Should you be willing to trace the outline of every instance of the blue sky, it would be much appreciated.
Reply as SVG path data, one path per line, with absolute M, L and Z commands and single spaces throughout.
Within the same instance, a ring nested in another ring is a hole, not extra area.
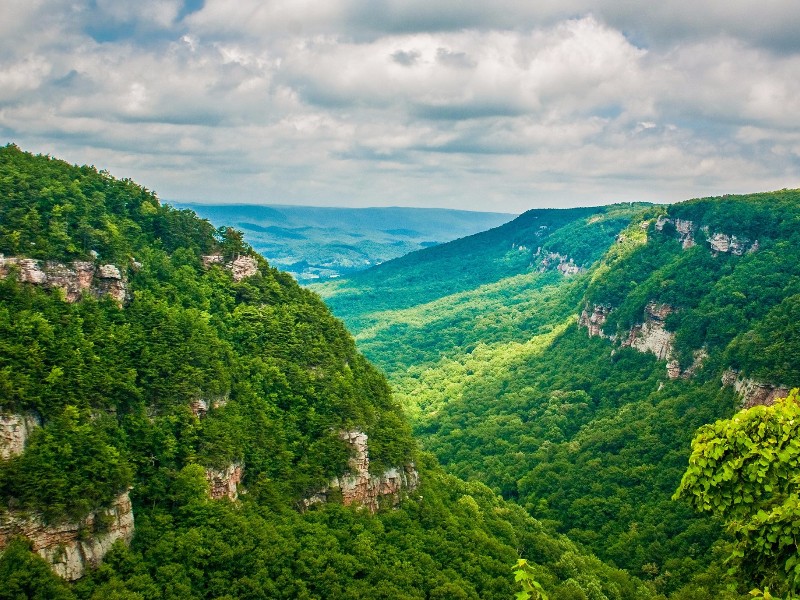
M 178 0 L 123 2 L 112 0 L 0 0 L 0 142 L 108 169 L 118 177 L 131 177 L 168 200 L 364 206 L 429 206 L 517 212 L 536 206 L 565 206 L 641 200 L 672 201 L 707 195 L 800 187 L 800 3 L 795 0 L 721 0 L 648 2 L 565 0 L 470 2 L 454 0 Z

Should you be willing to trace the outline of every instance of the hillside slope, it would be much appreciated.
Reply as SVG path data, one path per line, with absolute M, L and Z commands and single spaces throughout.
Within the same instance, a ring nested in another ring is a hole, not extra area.
M 9 146 L 0 149 L 0 554 L 0 598 L 162 599 L 299 598 L 509 598 L 515 591 L 510 569 L 521 553 L 533 562 L 536 576 L 554 597 L 648 598 L 653 590 L 634 577 L 604 564 L 478 483 L 466 483 L 443 473 L 431 456 L 417 453 L 408 425 L 381 374 L 357 352 L 352 339 L 317 297 L 265 263 L 230 228 L 217 230 L 191 213 L 162 206 L 152 192 L 89 167 L 78 167 Z
M 382 272 L 374 269 L 323 289 L 330 306 L 348 323 L 366 354 L 388 373 L 424 447 L 434 452 L 450 472 L 469 480 L 482 481 L 616 565 L 649 579 L 664 593 L 717 595 L 703 573 L 713 567 L 715 542 L 722 539 L 716 524 L 693 514 L 687 505 L 669 500 L 686 467 L 691 439 L 698 426 L 730 415 L 740 406 L 769 401 L 800 384 L 795 348 L 799 274 L 797 224 L 800 213 L 800 190 L 696 200 L 665 207 L 641 208 L 628 227 L 599 249 L 587 271 L 568 278 L 553 272 L 544 286 L 536 262 L 524 273 L 486 285 L 480 276 L 445 289 L 426 282 L 449 282 L 452 273 L 427 251 L 382 266 L 386 284 L 378 282 Z M 480 235 L 434 249 L 439 253 L 477 257 L 471 272 L 491 272 L 498 264 L 490 253 L 481 264 Z M 570 235 L 573 245 L 590 238 L 589 221 L 573 220 Z M 380 297 L 378 312 L 357 299 L 362 292 Z M 497 231 L 497 245 L 513 250 L 516 240 Z M 450 333 L 454 321 L 460 337 Z M 398 284 L 412 281 L 410 291 Z
M 503 226 L 432 248 L 410 254 L 342 280 L 311 286 L 354 333 L 362 351 L 389 373 L 454 353 L 467 352 L 477 344 L 505 341 L 523 341 L 533 333 L 547 330 L 571 313 L 580 288 L 574 282 L 582 281 L 588 268 L 599 259 L 618 234 L 645 207 L 641 205 L 617 205 L 609 207 L 560 210 L 531 210 Z

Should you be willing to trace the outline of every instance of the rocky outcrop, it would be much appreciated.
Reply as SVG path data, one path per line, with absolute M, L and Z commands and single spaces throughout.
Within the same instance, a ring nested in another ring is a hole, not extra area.
M 36 415 L 30 413 L 26 414 L 6 414 L 0 413 L 0 459 L 5 460 L 22 453 L 28 438 L 33 430 L 41 425 L 40 421 Z
M 61 290 L 67 302 L 77 302 L 85 292 L 96 297 L 108 295 L 120 304 L 124 303 L 128 297 L 127 281 L 117 266 L 110 264 L 97 265 L 93 262 L 76 260 L 68 264 L 51 261 L 44 261 L 22 257 L 6 257 L 0 254 L 0 278 L 5 278 L 15 269 L 20 282 L 43 286 L 48 289 L 56 289 Z
M 222 470 L 206 468 L 206 478 L 209 483 L 209 494 L 212 499 L 216 500 L 224 498 L 234 501 L 238 499 L 238 488 L 243 476 L 243 466 L 239 463 L 232 463 Z
M 30 540 L 35 551 L 50 564 L 55 573 L 68 580 L 76 580 L 83 576 L 88 568 L 96 567 L 117 540 L 130 541 L 134 532 L 134 519 L 129 495 L 127 491 L 117 497 L 111 507 L 95 512 L 80 522 L 55 525 L 45 525 L 39 517 L 26 516 L 12 512 L 0 514 L 0 550 L 4 548 L 13 536 L 23 536 Z
M 255 258 L 251 256 L 243 255 L 237 256 L 233 261 L 225 262 L 223 256 L 218 253 L 213 255 L 205 255 L 201 257 L 205 268 L 209 268 L 213 265 L 217 264 L 222 266 L 231 272 L 233 280 L 238 282 L 257 273 L 258 269 L 258 264 Z
M 730 253 L 734 255 L 741 256 L 746 252 L 756 252 L 759 248 L 759 243 L 757 239 L 751 244 L 749 238 L 739 237 L 733 235 L 729 235 L 722 233 L 714 233 L 707 239 L 713 254 L 726 253 Z
M 743 377 L 736 371 L 732 369 L 728 369 L 723 373 L 722 380 L 723 386 L 732 386 L 740 399 L 741 408 L 746 409 L 757 405 L 770 406 L 777 400 L 788 396 L 790 389 L 785 386 L 759 382 L 750 378 Z
M 538 270 L 541 274 L 552 268 L 554 268 L 565 276 L 575 275 L 584 271 L 584 269 L 574 264 L 574 260 L 564 255 L 557 253 L 549 252 L 539 263 Z
M 646 305 L 644 323 L 636 325 L 632 328 L 628 337 L 622 343 L 623 347 L 631 347 L 642 352 L 651 352 L 660 360 L 672 360 L 674 334 L 665 329 L 665 320 L 674 310 L 670 305 L 651 302 Z
M 196 417 L 201 418 L 205 417 L 210 408 L 214 410 L 224 407 L 228 401 L 228 395 L 220 395 L 210 399 L 204 398 L 195 398 L 190 403 L 190 408 L 192 412 Z
M 670 224 L 674 226 L 679 236 L 679 241 L 681 242 L 683 249 L 687 249 L 697 245 L 694 238 L 695 226 L 693 222 L 689 220 L 677 219 L 672 219 L 662 216 L 655 221 L 655 227 L 658 231 L 662 231 L 665 225 Z
M 302 502 L 306 508 L 314 504 L 328 501 L 332 493 L 336 491 L 340 492 L 343 504 L 348 505 L 354 504 L 361 506 L 374 513 L 383 505 L 396 506 L 400 501 L 402 493 L 412 491 L 419 485 L 419 476 L 413 463 L 405 465 L 401 468 L 390 468 L 380 475 L 370 475 L 367 436 L 364 432 L 354 431 L 341 431 L 340 436 L 351 448 L 351 456 L 348 467 L 349 472 L 332 480 L 328 487 Z
M 705 226 L 700 228 L 707 240 L 711 251 L 715 255 L 722 253 L 729 253 L 740 256 L 748 252 L 756 252 L 759 248 L 758 239 L 751 243 L 748 238 L 719 232 L 710 233 L 709 227 Z M 689 220 L 667 218 L 666 216 L 661 216 L 655 221 L 655 230 L 662 231 L 667 224 L 671 224 L 675 229 L 684 249 L 690 248 L 696 245 L 695 236 L 697 228 L 693 222 Z
M 587 329 L 589 337 L 602 337 L 615 341 L 622 339 L 621 347 L 629 347 L 644 353 L 649 352 L 655 355 L 657 359 L 667 361 L 666 370 L 669 379 L 690 378 L 701 369 L 708 355 L 705 349 L 699 349 L 694 352 L 692 364 L 684 370 L 674 355 L 674 333 L 667 331 L 665 327 L 665 320 L 675 310 L 672 306 L 651 301 L 645 307 L 643 323 L 635 325 L 625 337 L 618 334 L 614 336 L 605 333 L 603 327 L 612 309 L 610 306 L 586 304 L 578 319 L 578 325 Z
M 587 303 L 579 317 L 579 326 L 587 328 L 589 337 L 605 337 L 610 339 L 611 336 L 605 334 L 602 328 L 606 321 L 611 310 L 611 307 L 603 305 L 594 305 L 590 313 L 589 309 L 589 304 Z

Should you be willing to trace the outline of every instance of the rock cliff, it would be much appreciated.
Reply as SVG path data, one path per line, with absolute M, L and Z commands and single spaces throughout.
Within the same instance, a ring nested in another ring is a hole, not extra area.
M 713 254 L 728 253 L 739 256 L 749 252 L 754 252 L 758 250 L 760 245 L 758 240 L 752 241 L 744 237 L 718 232 L 711 233 L 708 226 L 699 227 L 705 237 Z M 696 245 L 695 234 L 698 229 L 691 220 L 673 219 L 662 216 L 655 221 L 655 230 L 662 231 L 667 224 L 673 224 L 684 249 L 690 248 Z
M 0 254 L 0 278 L 5 278 L 15 269 L 20 282 L 61 290 L 67 302 L 77 302 L 85 292 L 96 297 L 108 295 L 120 304 L 124 303 L 128 298 L 127 280 L 118 267 L 111 264 L 97 265 L 93 262 L 76 260 L 68 264 L 51 261 L 44 261 L 22 257 L 6 257 Z
M 6 414 L 0 413 L 0 459 L 6 460 L 23 452 L 26 442 L 33 429 L 40 426 L 40 421 L 36 415 L 32 414 Z
M 658 231 L 662 231 L 666 224 L 672 224 L 679 235 L 679 240 L 685 250 L 696 245 L 694 237 L 695 230 L 695 226 L 693 222 L 689 220 L 675 219 L 670 219 L 664 216 L 661 216 L 656 220 L 655 227 Z
M 354 431 L 341 431 L 340 436 L 351 448 L 351 457 L 349 461 L 349 472 L 332 480 L 329 486 L 302 502 L 306 508 L 314 504 L 327 501 L 333 491 L 337 490 L 341 493 L 343 505 L 357 504 L 374 513 L 383 505 L 395 506 L 400 502 L 402 492 L 414 491 L 419 483 L 419 476 L 413 463 L 405 465 L 401 468 L 391 468 L 380 475 L 370 475 L 367 436 L 364 432 Z
M 243 255 L 237 256 L 233 261 L 225 262 L 223 256 L 218 253 L 213 255 L 206 255 L 202 257 L 204 267 L 209 268 L 213 265 L 221 265 L 230 272 L 234 281 L 240 281 L 255 274 L 258 270 L 258 264 L 255 258 L 251 256 Z
M 88 568 L 96 567 L 117 540 L 130 541 L 134 532 L 134 519 L 129 495 L 127 491 L 118 496 L 111 507 L 97 511 L 79 523 L 65 523 L 58 525 L 45 525 L 39 517 L 20 514 L 10 511 L 0 515 L 0 549 L 4 548 L 12 537 L 23 536 L 30 540 L 34 551 L 51 564 L 56 574 L 68 580 L 76 580 L 83 576 Z
M 216 500 L 224 498 L 234 501 L 238 499 L 238 487 L 241 482 L 243 474 L 243 466 L 239 463 L 232 463 L 224 469 L 219 470 L 210 468 L 206 469 L 206 478 L 209 483 L 209 494 L 211 498 Z
M 732 386 L 740 399 L 741 408 L 745 409 L 760 405 L 768 406 L 773 404 L 778 399 L 787 397 L 789 393 L 789 388 L 785 386 L 759 382 L 750 378 L 743 377 L 736 371 L 732 369 L 728 369 L 723 373 L 722 380 L 723 386 Z
M 589 337 L 603 337 L 611 339 L 611 336 L 605 334 L 602 328 L 606 321 L 612 307 L 601 305 L 594 305 L 590 313 L 589 308 L 589 304 L 587 303 L 579 317 L 579 326 L 587 328 Z
M 564 255 L 551 252 L 546 255 L 538 264 L 538 271 L 543 273 L 553 267 L 565 276 L 571 276 L 583 272 L 585 269 L 574 264 L 574 260 Z M 540 254 L 541 250 L 540 248 L 535 257 Z
M 665 320 L 674 310 L 670 305 L 651 302 L 645 307 L 645 319 L 643 323 L 635 325 L 631 330 L 627 338 L 622 343 L 623 347 L 631 347 L 642 352 L 651 352 L 660 360 L 670 360 L 672 355 L 674 334 L 665 329 Z
M 703 348 L 694 352 L 693 363 L 684 370 L 674 355 L 674 334 L 665 328 L 665 320 L 675 310 L 672 306 L 651 301 L 645 307 L 643 322 L 633 326 L 627 334 L 613 336 L 604 332 L 603 327 L 612 309 L 610 306 L 586 304 L 578 319 L 578 325 L 587 329 L 589 337 L 602 337 L 615 341 L 621 340 L 621 347 L 629 347 L 644 353 L 649 352 L 655 355 L 657 359 L 667 361 L 666 370 L 669 379 L 690 378 L 701 368 L 708 355 Z

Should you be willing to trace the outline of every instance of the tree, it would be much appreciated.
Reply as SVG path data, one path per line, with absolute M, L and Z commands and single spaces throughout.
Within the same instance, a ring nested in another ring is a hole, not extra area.
M 737 542 L 732 556 L 743 572 L 763 585 L 769 585 L 793 598 L 800 587 L 800 556 L 797 543 L 800 535 L 800 401 L 797 388 L 788 397 L 769 407 L 759 406 L 740 412 L 732 418 L 701 427 L 693 442 L 689 466 L 673 498 L 686 497 L 695 509 L 711 513 L 723 519 Z

